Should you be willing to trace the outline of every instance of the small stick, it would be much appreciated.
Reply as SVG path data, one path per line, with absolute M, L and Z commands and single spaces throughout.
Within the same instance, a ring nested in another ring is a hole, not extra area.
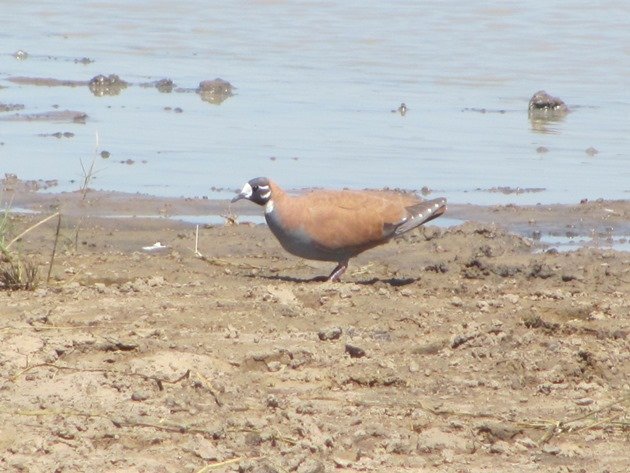
M 195 250 L 194 252 L 196 257 L 200 257 L 204 256 L 198 251 L 198 246 L 199 230 L 199 226 L 197 223 L 196 227 L 195 238 Z
M 59 237 L 61 221 L 61 213 L 58 212 L 58 220 L 55 237 L 52 253 L 46 280 L 46 284 L 48 285 L 51 275 L 54 260 Z

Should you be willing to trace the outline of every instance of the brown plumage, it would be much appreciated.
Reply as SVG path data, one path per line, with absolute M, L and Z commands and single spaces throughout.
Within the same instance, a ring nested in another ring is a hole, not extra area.
M 285 249 L 291 253 L 303 258 L 338 262 L 328 280 L 338 280 L 345 270 L 349 259 L 366 250 L 385 243 L 391 239 L 435 218 L 446 211 L 446 199 L 436 199 L 423 202 L 413 195 L 387 191 L 314 191 L 298 196 L 289 196 L 278 185 L 266 178 L 256 178 L 245 184 L 241 193 L 234 198 L 232 202 L 244 198 L 265 206 L 265 218 L 271 230 Z

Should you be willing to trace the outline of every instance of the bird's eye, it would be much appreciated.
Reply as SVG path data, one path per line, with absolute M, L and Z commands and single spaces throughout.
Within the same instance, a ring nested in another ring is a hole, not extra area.
M 252 188 L 253 191 L 256 192 L 259 190 L 259 186 L 258 185 L 254 185 Z

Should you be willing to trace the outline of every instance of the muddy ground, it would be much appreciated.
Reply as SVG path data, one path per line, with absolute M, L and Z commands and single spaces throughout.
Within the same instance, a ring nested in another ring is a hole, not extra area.
M 201 228 L 195 256 L 195 226 L 166 219 L 104 218 L 76 213 L 64 216 L 50 278 L 46 285 L 57 221 L 53 219 L 28 233 L 11 250 L 39 266 L 40 284 L 34 291 L 0 291 L 0 470 L 23 472 L 188 472 L 211 471 L 268 472 L 379 471 L 626 472 L 628 467 L 630 384 L 630 253 L 603 249 L 583 249 L 566 253 L 534 253 L 532 242 L 487 223 L 468 223 L 444 230 L 432 226 L 355 258 L 341 283 L 319 283 L 311 278 L 331 272 L 332 264 L 302 261 L 283 252 L 265 227 L 247 224 Z M 10 234 L 17 235 L 41 216 L 11 217 Z M 570 211 L 587 218 L 600 216 L 603 205 L 577 206 Z M 628 203 L 615 207 L 621 222 L 627 221 Z M 158 240 L 168 247 L 161 250 L 143 251 Z

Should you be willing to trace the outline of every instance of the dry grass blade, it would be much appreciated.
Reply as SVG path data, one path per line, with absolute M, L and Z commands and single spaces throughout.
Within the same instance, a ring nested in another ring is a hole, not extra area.
M 239 462 L 244 459 L 241 457 L 237 457 L 232 459 L 215 463 L 210 464 L 205 466 L 195 473 L 205 473 L 209 471 L 227 466 L 234 463 Z M 264 458 L 262 457 L 255 457 L 250 460 L 254 460 Z
M 212 265 L 224 267 L 230 266 L 242 269 L 262 269 L 261 267 L 246 263 L 231 262 L 223 259 L 218 258 L 214 258 L 203 256 L 201 256 L 200 259 Z
M 82 412 L 73 410 L 61 409 L 50 409 L 28 410 L 10 410 L 0 409 L 0 413 L 7 415 L 14 416 L 40 417 L 45 416 L 72 416 L 90 418 L 99 418 L 110 419 L 105 415 L 100 413 L 86 412 Z
M 5 245 L 3 243 L 6 231 L 6 214 L 1 223 L 0 234 L 0 249 L 4 257 L 5 261 L 0 267 L 0 288 L 8 290 L 32 290 L 37 286 L 38 273 L 38 269 L 35 263 L 23 260 L 9 251 L 12 245 L 18 241 L 31 231 L 54 218 L 60 216 L 59 211 L 46 217 L 24 230 Z
M 97 368 L 95 369 L 56 365 L 52 363 L 42 363 L 29 366 L 9 378 L 13 383 L 22 375 L 35 369 L 44 367 L 56 369 L 61 371 L 65 370 L 67 371 L 105 373 L 112 375 L 117 375 L 134 377 L 138 377 L 148 381 L 155 381 L 162 391 L 162 384 L 176 384 L 185 379 L 188 379 L 190 375 L 190 370 L 188 370 L 180 376 L 175 379 L 171 380 L 154 376 L 133 372 L 126 372 L 114 370 L 110 370 Z
M 616 414 L 605 419 L 596 419 L 597 415 L 608 411 L 616 406 L 622 405 L 630 403 L 630 393 L 626 393 L 625 395 L 593 411 L 573 417 L 563 421 L 540 421 L 529 426 L 536 426 L 546 428 L 545 434 L 539 439 L 538 444 L 543 445 L 556 435 L 568 432 L 573 432 L 575 433 L 600 427 L 609 426 L 613 426 L 621 424 L 615 420 L 624 413 Z M 579 422 L 590 418 L 593 422 L 584 426 L 579 425 Z M 621 428 L 625 428 L 622 421 Z
M 0 413 L 13 416 L 27 416 L 31 417 L 54 416 L 93 418 L 100 418 L 109 420 L 115 426 L 119 428 L 125 427 L 128 428 L 149 428 L 157 430 L 178 433 L 196 433 L 210 439 L 214 438 L 215 433 L 204 429 L 182 424 L 141 422 L 125 419 L 113 418 L 103 413 L 95 412 L 85 412 L 68 409 L 52 409 L 30 410 L 8 410 L 0 408 Z
M 55 213 L 41 220 L 35 224 L 31 226 L 22 232 L 14 238 L 6 245 L 6 246 L 7 251 L 12 245 L 14 243 L 31 231 L 36 228 L 59 215 L 59 212 L 55 212 Z
M 223 407 L 223 404 L 214 390 L 211 386 L 209 381 L 200 373 L 196 372 L 195 375 L 199 378 L 200 382 L 205 388 L 211 394 L 214 399 L 216 404 L 220 407 Z

